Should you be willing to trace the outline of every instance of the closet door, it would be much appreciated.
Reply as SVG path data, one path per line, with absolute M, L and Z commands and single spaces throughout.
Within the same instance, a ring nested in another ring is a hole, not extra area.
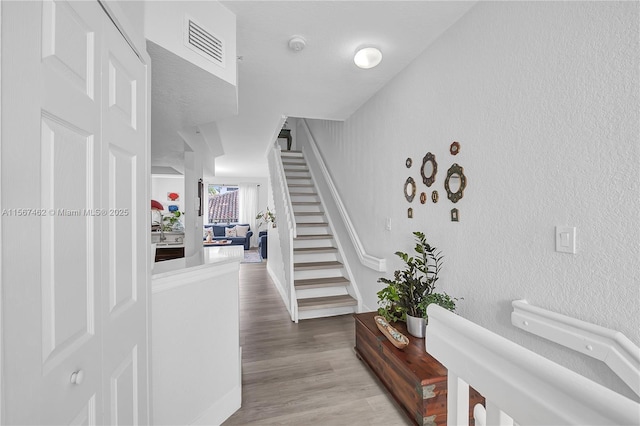
M 117 250 L 126 250 L 115 212 L 108 209 L 119 202 L 119 189 L 137 186 L 140 174 L 120 174 L 126 162 L 134 168 L 146 159 L 145 153 L 133 163 L 127 153 L 108 149 L 112 122 L 105 118 L 109 100 L 124 98 L 125 92 L 113 95 L 106 90 L 106 43 L 123 44 L 105 36 L 114 26 L 96 1 L 69 2 L 49 0 L 42 2 L 2 2 L 2 149 L 1 153 L 3 338 L 3 417 L 6 424 L 101 424 L 117 417 L 123 423 L 145 423 L 147 419 L 146 337 L 138 331 L 147 327 L 146 315 L 129 313 L 146 309 L 146 296 L 133 288 L 146 288 L 136 248 L 129 251 L 128 270 L 119 260 Z M 122 227 L 141 227 L 140 216 L 134 213 Z M 120 141 L 126 144 L 139 144 L 140 135 Z M 111 160 L 107 153 L 128 157 L 128 161 Z M 144 77 L 133 76 L 146 91 Z M 135 124 L 146 128 L 144 114 Z M 129 244 L 139 236 L 128 234 Z
M 103 129 L 102 140 L 104 177 L 102 191 L 107 194 L 107 208 L 109 212 L 103 231 L 103 240 L 107 245 L 104 279 L 103 328 L 105 354 L 104 359 L 104 392 L 109 403 L 105 413 L 105 424 L 148 424 L 147 317 L 147 251 L 149 198 L 146 194 L 147 153 L 146 142 L 146 68 L 113 24 L 109 22 L 105 27 L 102 68 L 103 78 Z

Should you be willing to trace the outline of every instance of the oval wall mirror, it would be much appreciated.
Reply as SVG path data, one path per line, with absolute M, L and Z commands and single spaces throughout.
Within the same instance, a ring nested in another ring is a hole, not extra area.
M 447 197 L 454 203 L 458 202 L 463 196 L 463 193 L 466 186 L 466 177 L 464 174 L 463 168 L 456 163 L 455 163 L 448 169 L 447 176 L 445 182 L 445 189 L 447 192 Z
M 406 181 L 404 186 L 404 190 L 405 198 L 406 198 L 408 202 L 412 202 L 415 196 L 416 192 L 416 184 L 413 178 L 409 177 Z
M 434 155 L 430 152 L 428 152 L 423 159 L 421 170 L 421 174 L 423 179 L 423 183 L 428 187 L 429 187 L 434 183 L 437 172 L 437 163 Z

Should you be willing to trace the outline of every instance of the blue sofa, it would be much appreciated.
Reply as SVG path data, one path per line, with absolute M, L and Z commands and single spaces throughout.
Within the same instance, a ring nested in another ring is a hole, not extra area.
M 258 241 L 259 253 L 262 259 L 267 259 L 267 255 L 268 251 L 267 246 L 268 242 L 267 241 L 267 231 L 261 231 L 259 232 Z
M 251 237 L 254 233 L 249 229 L 245 237 L 225 237 L 225 228 L 232 228 L 237 225 L 246 226 L 250 226 L 247 224 L 243 224 L 231 223 L 229 224 L 204 224 L 204 233 L 203 240 L 205 240 L 208 229 L 206 228 L 211 228 L 213 231 L 213 240 L 232 240 L 231 245 L 243 245 L 245 250 L 249 250 Z

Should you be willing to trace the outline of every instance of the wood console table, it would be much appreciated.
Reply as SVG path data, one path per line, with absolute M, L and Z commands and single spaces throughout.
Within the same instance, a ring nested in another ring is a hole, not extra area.
M 446 425 L 447 369 L 425 351 L 425 341 L 409 335 L 405 324 L 400 322 L 391 324 L 410 339 L 410 344 L 402 350 L 397 349 L 379 330 L 374 322 L 375 312 L 353 314 L 356 322 L 356 342 L 355 351 L 359 358 L 366 363 L 414 423 L 423 426 Z M 470 388 L 470 418 L 475 403 L 483 403 L 484 399 L 474 390 Z

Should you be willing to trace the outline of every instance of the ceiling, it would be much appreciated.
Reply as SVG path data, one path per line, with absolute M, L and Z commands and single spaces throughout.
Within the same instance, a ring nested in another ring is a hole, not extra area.
M 278 130 L 284 116 L 340 120 L 345 120 L 414 59 L 441 34 L 470 9 L 476 2 L 447 1 L 222 1 L 221 3 L 236 15 L 237 25 L 238 87 L 237 115 L 222 114 L 215 116 L 224 154 L 215 159 L 215 175 L 221 177 L 267 177 L 266 153 Z M 153 81 L 152 104 L 152 135 L 156 126 L 162 126 L 161 133 L 166 134 L 168 125 L 180 121 L 171 114 L 185 114 L 185 108 L 174 108 L 173 112 L 161 111 L 172 96 L 164 89 L 160 101 L 155 95 L 158 85 Z M 383 61 L 378 67 L 367 70 L 358 69 L 353 62 L 354 50 L 364 45 L 374 45 L 383 51 Z M 203 105 L 202 97 L 216 96 L 211 90 L 189 90 L 181 92 L 180 105 L 192 104 Z M 306 48 L 298 53 L 288 48 L 288 40 L 295 35 L 306 39 Z M 158 165 L 169 165 L 166 158 L 160 159 L 156 149 L 152 148 L 152 162 Z M 191 82 L 198 82 L 198 70 L 189 70 Z M 198 117 L 189 117 L 189 126 L 197 125 Z M 153 110 L 162 115 L 162 120 L 154 119 Z M 181 148 L 182 143 L 176 143 L 176 149 Z

